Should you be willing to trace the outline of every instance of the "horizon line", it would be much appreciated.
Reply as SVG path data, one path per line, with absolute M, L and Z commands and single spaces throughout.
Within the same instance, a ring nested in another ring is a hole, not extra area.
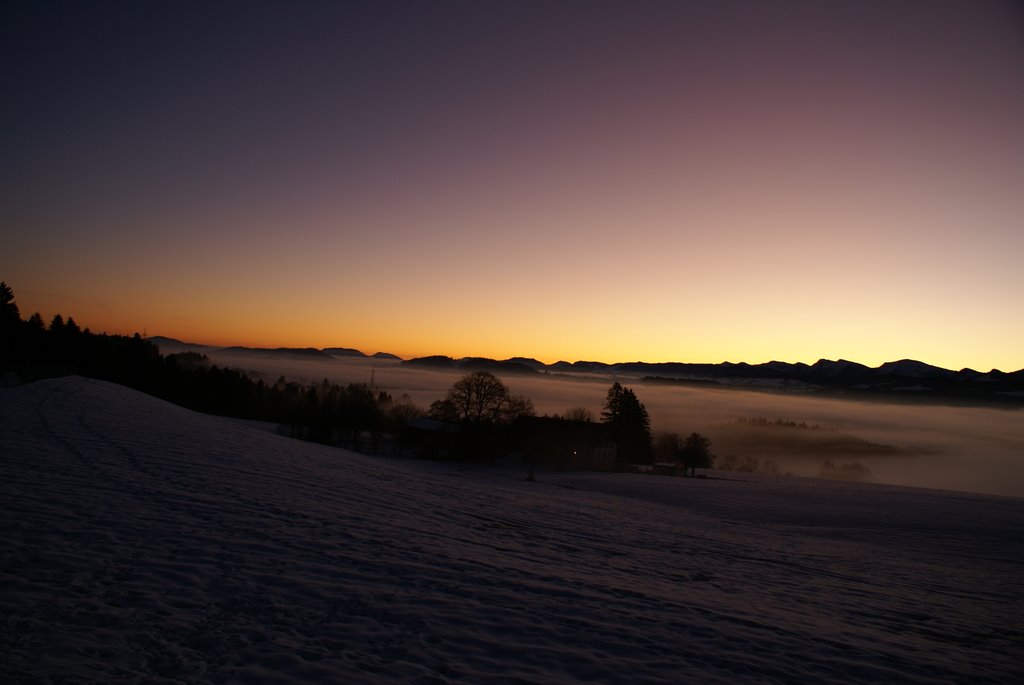
M 578 359 L 571 361 L 563 358 L 553 362 L 546 362 L 536 357 L 525 355 L 516 355 L 504 358 L 490 357 L 479 355 L 456 356 L 440 353 L 406 356 L 384 350 L 368 353 L 359 348 L 346 345 L 332 345 L 317 347 L 313 345 L 301 346 L 281 346 L 245 345 L 236 343 L 228 345 L 220 345 L 181 340 L 175 337 L 157 334 L 150 336 L 142 335 L 143 339 L 162 338 L 174 341 L 183 345 L 212 348 L 216 350 L 227 350 L 233 347 L 254 350 L 313 350 L 324 352 L 329 349 L 346 349 L 358 352 L 363 358 L 372 359 L 376 355 L 390 355 L 403 362 L 436 357 L 442 357 L 457 361 L 476 359 L 499 362 L 508 362 L 520 359 L 533 361 L 546 366 L 564 363 L 571 364 L 582 364 L 593 363 L 611 366 L 634 364 L 658 365 L 663 364 L 695 364 L 716 366 L 725 365 L 733 365 L 762 366 L 770 364 L 804 365 L 809 367 L 821 362 L 844 363 L 856 364 L 875 371 L 887 365 L 903 362 L 912 362 L 951 372 L 974 371 L 980 373 L 1013 373 L 1024 371 L 1024 367 L 1015 370 L 1007 371 L 994 367 L 986 371 L 967 366 L 956 369 L 938 365 L 918 359 L 907 357 L 885 361 L 874 366 L 842 357 L 834 359 L 820 357 L 813 362 L 798 361 L 792 362 L 779 359 L 772 359 L 762 362 L 754 362 L 725 360 L 713 362 L 670 360 L 666 361 L 646 361 L 639 358 L 628 361 L 609 362 L 596 359 Z

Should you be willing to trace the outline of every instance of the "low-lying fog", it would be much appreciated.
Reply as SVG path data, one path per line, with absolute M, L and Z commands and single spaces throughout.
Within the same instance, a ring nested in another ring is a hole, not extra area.
M 838 466 L 858 463 L 870 470 L 870 481 L 1024 497 L 1024 410 L 921 404 L 899 404 L 738 390 L 645 384 L 634 378 L 615 378 L 633 389 L 650 413 L 653 431 L 686 434 L 696 431 L 708 436 L 719 459 L 729 456 L 775 462 L 783 473 L 818 476 L 826 459 Z M 465 372 L 429 370 L 401 365 L 399 361 L 362 358 L 341 358 L 319 361 L 206 352 L 214 363 L 253 372 L 272 384 L 279 376 L 302 382 L 328 380 L 342 384 L 371 381 L 397 398 L 404 393 L 425 410 Z M 586 407 L 598 419 L 611 378 L 512 375 L 501 377 L 514 393 L 532 398 L 538 414 L 560 414 L 573 407 Z M 767 425 L 750 419 L 781 420 L 798 425 Z

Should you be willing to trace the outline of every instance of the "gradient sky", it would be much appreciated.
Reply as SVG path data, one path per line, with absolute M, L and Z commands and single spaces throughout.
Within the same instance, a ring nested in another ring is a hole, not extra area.
M 850 359 L 873 365 L 907 356 L 950 368 L 1024 368 L 1024 14 L 1013 1 L 802 2 L 41 2 L 6 2 L 0 22 L 0 245 L 0 277 L 13 287 L 23 313 L 68 314 L 95 331 L 160 334 L 198 342 L 263 346 L 347 346 L 399 354 L 693 362 Z

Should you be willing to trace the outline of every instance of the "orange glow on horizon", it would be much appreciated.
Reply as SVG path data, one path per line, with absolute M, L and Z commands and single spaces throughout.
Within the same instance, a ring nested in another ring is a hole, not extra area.
M 1022 366 L 1013 362 L 1016 349 L 1004 349 L 1002 358 L 994 354 L 993 346 L 982 346 L 988 355 L 972 355 L 968 349 L 984 342 L 984 334 L 977 331 L 952 331 L 930 348 L 912 337 L 901 343 L 897 334 L 876 339 L 866 333 L 867 323 L 846 318 L 811 334 L 805 329 L 766 331 L 760 336 L 746 325 L 764 326 L 764 321 L 727 320 L 709 321 L 700 335 L 666 323 L 652 336 L 639 341 L 628 325 L 619 334 L 588 323 L 573 333 L 572 326 L 549 326 L 551 320 L 535 322 L 537 329 L 513 318 L 489 330 L 470 332 L 463 325 L 457 336 L 447 335 L 448 326 L 417 328 L 424 323 L 402 314 L 390 328 L 375 320 L 376 330 L 360 326 L 358 320 L 345 327 L 299 323 L 303 317 L 283 318 L 280 325 L 258 320 L 217 321 L 153 315 L 138 316 L 133 324 L 123 325 L 119 313 L 91 307 L 88 302 L 17 295 L 23 317 L 40 310 L 47 322 L 55 313 L 73 317 L 80 326 L 98 333 L 160 335 L 215 347 L 240 346 L 268 348 L 344 347 L 357 349 L 368 355 L 383 351 L 407 359 L 437 354 L 458 358 L 473 356 L 504 359 L 516 356 L 532 358 L 548 364 L 561 361 L 721 363 L 725 361 L 755 364 L 774 361 L 813 363 L 819 359 L 846 359 L 873 367 L 902 358 L 912 358 L 944 368 L 1015 371 Z M 951 355 L 943 349 L 953 342 L 961 354 Z M 536 335 L 535 330 L 546 330 L 546 335 Z M 502 342 L 494 342 L 494 332 Z M 640 321 L 648 315 L 635 315 Z
M 542 361 L 806 362 L 842 358 L 872 366 L 907 357 L 946 368 L 1024 369 L 1024 271 L 1018 265 L 1024 247 L 1024 91 L 1019 87 L 1024 48 L 1015 14 L 1001 3 L 957 3 L 934 10 L 893 3 L 799 3 L 785 11 L 720 3 L 616 4 L 597 13 L 554 2 L 522 13 L 511 3 L 473 3 L 458 23 L 426 9 L 416 22 L 397 12 L 333 2 L 288 15 L 295 32 L 281 35 L 278 13 L 255 7 L 235 38 L 238 59 L 227 60 L 210 11 L 181 10 L 194 39 L 186 41 L 144 9 L 113 22 L 102 2 L 83 14 L 80 41 L 60 41 L 45 21 L 23 36 L 12 86 L 0 222 L 6 229 L 0 271 L 24 313 L 62 314 L 95 331 L 160 335 L 220 346 L 349 348 L 409 356 L 534 357 Z M 55 68 L 79 57 L 89 70 Z M 49 49 L 57 61 L 28 59 Z M 153 77 L 141 82 L 124 62 Z

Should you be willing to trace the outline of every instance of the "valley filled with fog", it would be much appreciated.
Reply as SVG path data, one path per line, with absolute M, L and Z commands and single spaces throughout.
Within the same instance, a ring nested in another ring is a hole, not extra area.
M 650 413 L 653 432 L 702 433 L 710 438 L 712 451 L 721 459 L 731 456 L 773 463 L 781 473 L 818 476 L 826 459 L 836 465 L 861 464 L 869 471 L 872 482 L 1024 497 L 1024 410 L 969 406 L 886 402 L 816 396 L 808 394 L 705 388 L 646 383 L 637 378 L 591 374 L 500 375 L 513 392 L 531 398 L 538 414 L 561 414 L 573 407 L 586 407 L 598 421 L 608 387 L 616 380 L 633 388 Z M 281 376 L 298 382 L 371 383 L 397 398 L 404 394 L 425 410 L 466 372 L 422 368 L 387 359 L 341 357 L 307 360 L 277 354 L 215 350 L 201 349 L 216 364 L 242 370 L 271 384 Z M 167 347 L 165 355 L 180 350 Z

